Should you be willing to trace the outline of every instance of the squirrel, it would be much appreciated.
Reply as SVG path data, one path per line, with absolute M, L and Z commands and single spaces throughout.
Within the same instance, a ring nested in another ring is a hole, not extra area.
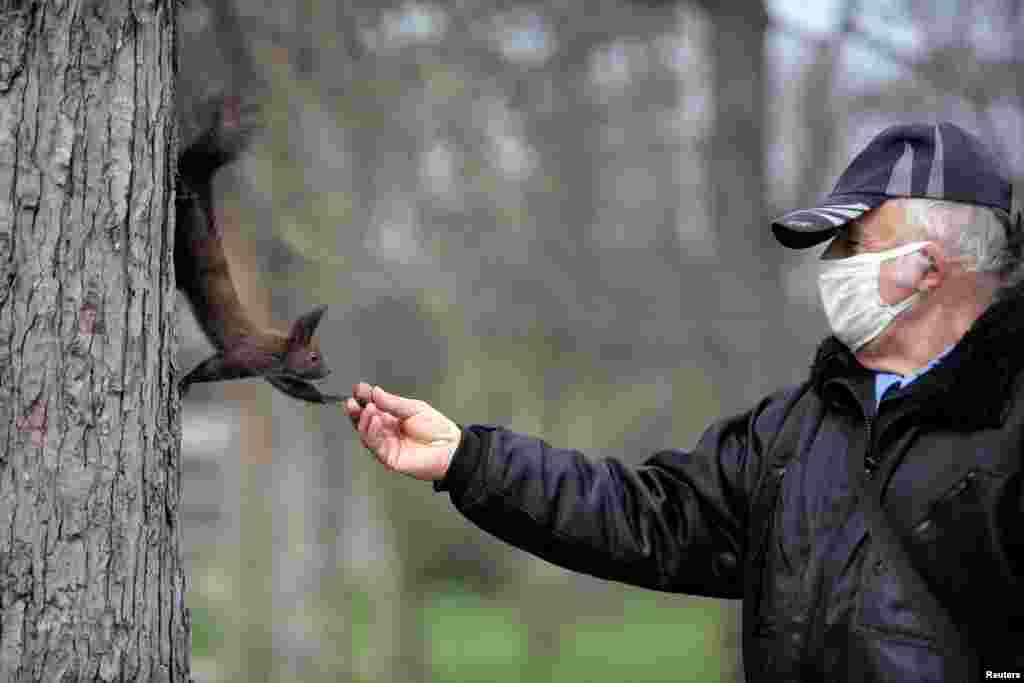
M 340 402 L 344 397 L 321 393 L 310 381 L 325 378 L 329 372 L 314 334 L 327 306 L 319 306 L 296 320 L 287 333 L 258 327 L 250 320 L 239 299 L 231 277 L 223 242 L 223 229 L 213 208 L 213 177 L 219 169 L 237 159 L 251 136 L 252 126 L 242 124 L 239 98 L 222 98 L 207 105 L 213 115 L 213 123 L 183 150 L 178 159 L 175 248 L 174 255 L 177 286 L 184 293 L 204 334 L 217 350 L 182 379 L 180 386 L 183 396 L 191 384 L 261 376 L 279 390 L 293 398 L 314 403 Z

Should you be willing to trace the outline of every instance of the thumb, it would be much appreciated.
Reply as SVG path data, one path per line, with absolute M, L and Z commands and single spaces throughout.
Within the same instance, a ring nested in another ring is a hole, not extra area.
M 389 393 L 376 385 L 371 392 L 371 399 L 380 409 L 397 417 L 403 420 L 423 411 L 425 404 L 420 401 L 403 397 Z

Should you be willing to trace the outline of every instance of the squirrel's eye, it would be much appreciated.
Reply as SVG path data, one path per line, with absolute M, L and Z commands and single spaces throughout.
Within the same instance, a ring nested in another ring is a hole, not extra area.
M 310 360 L 314 362 L 318 362 L 319 360 L 319 354 L 315 352 L 314 352 L 310 354 Z

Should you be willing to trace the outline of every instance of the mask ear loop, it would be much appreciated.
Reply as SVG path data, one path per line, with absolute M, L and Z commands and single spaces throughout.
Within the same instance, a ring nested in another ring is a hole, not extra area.
M 1010 263 L 1006 266 L 1002 275 L 1011 279 L 1008 285 L 1016 292 L 1021 292 L 1024 285 L 1024 280 L 1019 280 L 1014 274 L 1024 257 L 1024 210 L 1020 210 L 1007 226 L 1007 250 L 1011 256 Z
M 1019 259 L 1024 255 L 1024 210 L 1017 212 L 1016 219 L 1009 227 L 1007 238 L 1007 247 L 1013 256 Z

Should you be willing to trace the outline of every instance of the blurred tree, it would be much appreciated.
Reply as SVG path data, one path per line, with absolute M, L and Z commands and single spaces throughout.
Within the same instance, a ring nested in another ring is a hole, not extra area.
M 224 480 L 229 484 L 237 482 L 237 508 L 230 510 L 231 525 L 215 535 L 217 542 L 234 536 L 236 543 L 215 543 L 218 559 L 227 565 L 223 572 L 233 580 L 231 588 L 232 601 L 220 664 L 229 680 L 275 681 L 273 592 L 268 590 L 268 577 L 273 574 L 275 546 L 266 529 L 273 527 L 274 509 L 265 492 L 272 487 L 275 423 L 267 419 L 271 393 L 256 384 L 243 382 L 197 387 L 189 393 L 188 402 L 227 401 L 234 410 L 218 415 L 223 421 L 237 415 L 239 437 L 228 445 L 220 441 L 200 445 L 196 450 L 218 448 L 235 453 L 238 463 L 224 464 L 225 452 L 218 452 L 206 461 L 238 477 Z M 193 0 L 183 5 L 178 46 L 181 68 L 176 102 L 184 145 L 203 132 L 197 127 L 208 124 L 191 114 L 207 100 L 228 94 L 241 97 L 246 103 L 263 104 L 267 93 L 266 81 L 252 59 L 234 2 L 201 2 Z M 233 280 L 243 306 L 258 325 L 272 326 L 269 287 L 259 263 L 258 231 L 244 228 L 237 200 L 237 183 L 230 183 L 235 169 L 229 167 L 216 178 L 217 208 L 224 226 L 224 240 Z M 182 457 L 199 461 L 201 453 L 185 451 Z M 197 603 L 202 599 L 194 594 L 189 599 Z M 200 337 L 196 344 L 210 346 Z
M 1020 91 L 1006 73 L 1020 65 L 1021 30 L 999 28 L 991 45 L 972 37 L 977 63 L 999 65 L 1001 71 L 979 85 L 963 56 L 935 62 L 917 47 L 947 46 L 954 36 L 940 29 L 916 43 L 916 33 L 970 14 L 959 28 L 976 33 L 989 8 L 1008 27 L 1020 27 L 1020 0 L 966 0 L 934 7 L 918 2 L 838 3 L 833 33 L 807 35 L 795 68 L 770 75 L 764 44 L 771 25 L 762 2 L 596 0 L 583 6 L 535 1 L 474 3 L 233 0 L 235 35 L 190 51 L 194 76 L 210 81 L 218 60 L 253 59 L 254 82 L 267 81 L 269 122 L 266 139 L 243 166 L 251 182 L 239 192 L 250 238 L 274 234 L 277 259 L 262 257 L 259 274 L 302 267 L 287 280 L 336 298 L 331 322 L 342 334 L 336 376 L 374 380 L 439 403 L 466 421 L 497 421 L 602 455 L 637 459 L 666 444 L 682 445 L 713 418 L 748 406 L 765 392 L 796 380 L 823 325 L 819 309 L 790 326 L 779 276 L 801 257 L 778 248 L 766 226 L 766 103 L 784 90 L 793 105 L 777 141 L 795 155 L 787 203 L 819 196 L 863 127 L 897 115 L 944 115 L 969 108 L 980 86 L 995 96 L 986 110 L 1012 153 Z M 317 613 L 288 603 L 305 586 L 326 578 L 310 600 L 336 623 L 344 623 L 346 606 L 324 586 L 360 591 L 373 616 L 371 647 L 352 653 L 351 675 L 376 680 L 412 680 L 429 674 L 416 609 L 446 579 L 482 593 L 510 595 L 523 610 L 530 652 L 558 654 L 573 598 L 590 604 L 593 585 L 529 563 L 453 522 L 442 497 L 380 474 L 355 454 L 346 424 L 320 426 L 325 456 L 278 460 L 270 480 L 252 477 L 253 492 L 273 493 L 272 514 L 246 516 L 290 533 L 251 550 L 258 578 L 271 571 L 277 597 L 261 596 L 258 579 L 246 577 L 246 605 L 273 602 L 273 632 L 252 641 L 273 649 L 278 673 L 317 647 L 316 637 L 283 633 L 302 618 L 308 635 Z M 297 548 L 291 515 L 302 516 L 304 533 L 334 537 L 325 556 Z M 307 448 L 311 440 L 287 431 L 288 419 L 275 419 L 278 441 Z M 274 307 L 293 309 L 287 288 L 275 287 Z M 336 662 L 348 656 L 322 648 L 317 660 Z M 813 281 L 799 279 L 806 301 L 814 303 Z
M 706 157 L 709 170 L 710 222 L 720 243 L 720 262 L 709 270 L 707 281 L 730 295 L 719 298 L 721 309 L 707 329 L 708 343 L 717 362 L 712 373 L 723 387 L 723 403 L 734 410 L 753 401 L 788 378 L 777 363 L 763 362 L 764 349 L 782 349 L 779 319 L 782 299 L 780 274 L 783 256 L 767 225 L 765 148 L 766 144 L 765 110 L 766 82 L 765 44 L 768 20 L 764 1 L 732 0 L 724 2 L 701 2 L 712 23 L 712 36 L 709 42 L 714 106 L 713 126 Z
M 713 195 L 711 221 L 718 231 L 724 256 L 743 265 L 736 269 L 743 275 L 753 294 L 752 308 L 743 312 L 759 315 L 765 308 L 758 293 L 766 294 L 777 279 L 777 258 L 772 257 L 777 251 L 774 239 L 764 224 L 765 171 L 764 166 L 765 132 L 765 63 L 764 52 L 767 18 L 764 2 L 731 0 L 724 2 L 710 2 L 705 5 L 713 27 L 710 43 L 712 65 L 714 110 L 712 135 L 707 157 L 710 168 L 710 184 Z
M 906 0 L 864 9 L 854 0 L 844 3 L 839 35 L 818 35 L 784 21 L 776 21 L 775 28 L 809 42 L 819 52 L 833 52 L 841 44 L 847 57 L 844 73 L 849 83 L 836 81 L 833 92 L 849 119 L 842 124 L 848 136 L 866 122 L 874 133 L 880 120 L 886 123 L 914 118 L 929 120 L 953 119 L 975 131 L 1007 164 L 1008 170 L 1019 180 L 1024 172 L 1024 155 L 1020 151 L 1020 132 L 1024 124 L 1024 3 L 1020 0 L 957 0 L 945 3 L 928 3 Z M 859 61 L 870 58 L 877 66 L 871 71 L 856 68 Z
M 801 95 L 799 105 L 803 127 L 796 183 L 798 190 L 794 206 L 812 206 L 825 193 L 831 190 L 831 179 L 822 171 L 832 166 L 832 159 L 836 155 L 837 139 L 846 114 L 837 110 L 836 99 L 833 95 L 837 89 L 837 80 L 840 76 L 841 60 L 849 35 L 854 29 L 856 17 L 860 11 L 860 2 L 856 0 L 846 0 L 842 4 L 837 36 L 829 40 L 818 41 L 811 46 L 813 56 L 805 71 L 800 85 Z
M 41 0 L 0 1 L 0 340 L 0 422 L 7 435 L 0 449 L 0 513 L 7 526 L 0 549 L 0 679 L 7 681 L 103 680 L 184 682 L 190 680 L 188 620 L 180 545 L 180 415 L 174 369 L 175 294 L 169 234 L 173 219 L 175 124 L 173 98 L 176 1 L 61 3 Z

